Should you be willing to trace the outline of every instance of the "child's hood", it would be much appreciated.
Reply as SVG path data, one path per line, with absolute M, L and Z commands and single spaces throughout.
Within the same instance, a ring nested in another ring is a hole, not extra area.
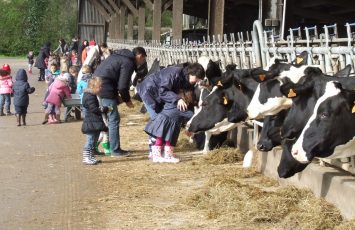
M 28 78 L 26 71 L 23 69 L 19 69 L 17 72 L 16 77 L 16 81 L 22 81 L 27 82 Z

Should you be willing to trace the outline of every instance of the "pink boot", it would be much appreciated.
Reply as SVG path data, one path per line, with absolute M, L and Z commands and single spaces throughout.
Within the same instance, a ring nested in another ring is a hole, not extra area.
M 174 152 L 174 147 L 172 146 L 164 146 L 164 162 L 171 163 L 176 163 L 180 162 L 180 160 L 174 156 L 173 150 Z
M 155 163 L 160 163 L 164 162 L 164 159 L 161 154 L 162 152 L 162 146 L 158 146 L 154 145 L 153 147 L 152 145 L 152 151 L 153 157 L 152 161 Z

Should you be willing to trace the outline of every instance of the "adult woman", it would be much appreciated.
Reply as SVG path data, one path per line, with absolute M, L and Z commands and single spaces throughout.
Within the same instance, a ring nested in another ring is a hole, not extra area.
M 44 81 L 45 79 L 45 70 L 47 67 L 46 62 L 45 64 L 45 59 L 48 58 L 49 58 L 50 52 L 50 44 L 48 41 L 47 44 L 46 42 L 42 48 L 40 49 L 38 57 L 37 56 L 35 64 L 34 66 L 38 68 L 40 70 L 40 74 L 38 80 L 39 81 Z

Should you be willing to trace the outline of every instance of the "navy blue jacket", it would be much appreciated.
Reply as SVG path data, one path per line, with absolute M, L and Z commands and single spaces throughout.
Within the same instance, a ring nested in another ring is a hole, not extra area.
M 50 48 L 48 44 L 46 44 L 42 47 L 41 48 L 39 54 L 36 59 L 35 65 L 33 65 L 39 69 L 46 69 L 47 67 L 45 63 L 45 59 L 49 57 L 50 53 Z
M 165 103 L 176 104 L 181 97 L 177 95 L 181 89 L 189 89 L 193 86 L 189 83 L 187 69 L 182 67 L 176 66 L 170 66 L 152 74 L 148 76 L 138 85 L 137 90 L 144 103 L 148 104 L 151 108 L 158 112 L 160 111 Z
M 82 133 L 86 134 L 89 133 L 93 133 L 103 131 L 107 131 L 107 128 L 104 122 L 102 117 L 102 113 L 99 106 L 99 102 L 96 95 L 92 93 L 91 93 L 90 89 L 86 89 L 83 95 L 83 99 L 82 102 L 83 106 L 86 110 L 86 113 L 83 121 L 82 128 Z
M 35 89 L 34 87 L 30 87 L 29 83 L 27 81 L 28 79 L 26 71 L 23 69 L 19 69 L 16 75 L 16 80 L 13 85 L 14 101 L 14 105 L 17 106 L 28 106 L 29 104 L 29 98 L 28 94 L 34 93 Z
M 112 54 L 99 65 L 95 71 L 93 75 L 98 76 L 102 78 L 102 88 L 100 96 L 102 98 L 116 99 L 119 92 L 124 103 L 130 101 L 129 89 L 131 76 L 135 68 L 134 56 L 131 50 L 126 49 L 122 49 Z

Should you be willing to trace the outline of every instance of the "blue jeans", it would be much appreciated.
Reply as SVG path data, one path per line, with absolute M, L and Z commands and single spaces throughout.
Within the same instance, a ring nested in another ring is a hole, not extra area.
M 5 105 L 5 109 L 8 114 L 10 112 L 11 98 L 11 94 L 0 94 L 0 110 L 2 111 L 4 109 L 4 105 Z
M 86 142 L 84 146 L 84 151 L 89 151 L 93 149 L 94 149 L 96 143 L 99 137 L 100 133 L 101 132 L 93 132 L 95 133 L 90 133 L 86 134 Z
M 102 106 L 105 106 L 112 107 L 112 111 L 107 113 L 108 122 L 109 136 L 110 147 L 111 153 L 116 153 L 120 151 L 121 150 L 120 145 L 119 125 L 120 121 L 120 116 L 118 112 L 117 104 L 117 100 L 116 99 L 102 98 L 101 101 Z

